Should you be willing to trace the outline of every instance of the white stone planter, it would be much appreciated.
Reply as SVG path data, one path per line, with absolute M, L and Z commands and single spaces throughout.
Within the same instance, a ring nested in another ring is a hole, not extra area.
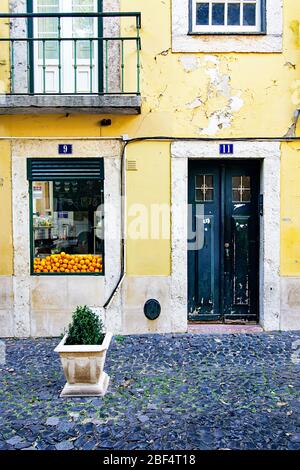
M 102 345 L 65 345 L 67 336 L 66 334 L 54 351 L 59 353 L 67 382 L 60 396 L 62 397 L 83 396 L 104 396 L 107 390 L 110 378 L 103 370 L 107 352 L 112 338 L 112 333 L 106 333 Z

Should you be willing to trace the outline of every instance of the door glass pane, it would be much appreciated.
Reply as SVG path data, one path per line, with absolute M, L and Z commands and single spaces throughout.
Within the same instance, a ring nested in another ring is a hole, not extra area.
M 198 189 L 196 189 L 195 194 L 195 199 L 196 201 L 200 201 L 200 202 L 204 201 L 204 194 L 202 190 Z
M 224 25 L 225 17 L 225 4 L 223 3 L 213 3 L 212 6 L 212 25 Z
M 196 175 L 195 180 L 195 200 L 199 202 L 212 202 L 214 198 L 214 179 L 213 175 Z
M 58 38 L 58 18 L 38 18 L 38 37 L 43 38 Z M 58 59 L 58 42 L 54 41 L 47 41 L 44 43 L 39 41 L 39 59 L 44 60 Z M 37 13 L 55 13 L 59 12 L 59 0 L 38 0 L 37 5 Z
M 83 18 L 73 18 L 73 25 L 72 29 L 74 38 L 90 38 L 94 37 L 94 30 L 95 18 Z M 77 41 L 77 59 L 90 59 L 91 54 L 93 57 L 93 44 L 89 41 Z M 94 12 L 94 0 L 73 0 L 72 7 L 74 12 L 80 13 L 81 12 Z M 73 55 L 75 55 L 74 52 L 74 47 L 73 50 Z
M 209 188 L 213 188 L 213 176 L 211 175 L 205 175 L 204 177 L 206 186 Z
M 205 201 L 211 201 L 209 202 L 213 201 L 213 190 L 211 189 L 206 189 L 205 196 Z
M 236 203 L 243 202 L 251 202 L 251 177 L 247 176 L 236 176 L 232 177 L 232 202 Z
M 196 24 L 199 25 L 209 25 L 209 3 L 197 3 L 196 6 Z
M 204 175 L 197 175 L 196 178 L 196 188 L 201 188 L 203 186 L 204 180 Z

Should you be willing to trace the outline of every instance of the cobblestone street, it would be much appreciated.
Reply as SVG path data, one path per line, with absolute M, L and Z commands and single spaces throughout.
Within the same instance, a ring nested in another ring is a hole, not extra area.
M 59 339 L 19 340 L 6 340 L 6 364 L 0 367 L 1 380 L 0 399 L 0 449 L 35 449 L 39 450 L 100 449 L 192 450 L 203 449 L 300 449 L 300 333 L 220 335 L 162 335 L 115 337 L 109 350 L 105 369 L 111 377 L 109 390 L 105 398 L 62 399 L 58 396 L 65 383 L 58 355 L 52 352 Z

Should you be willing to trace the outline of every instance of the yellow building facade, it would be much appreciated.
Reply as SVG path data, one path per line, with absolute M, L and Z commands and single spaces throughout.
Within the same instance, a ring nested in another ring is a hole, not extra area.
M 293 0 L 206 1 L 172 0 L 123 0 L 83 3 L 77 10 L 73 1 L 33 2 L 0 0 L 0 113 L 0 336 L 56 336 L 67 326 L 76 305 L 90 305 L 104 320 L 107 328 L 115 333 L 185 332 L 189 322 L 258 323 L 266 330 L 300 329 L 300 219 L 298 205 L 300 194 L 300 142 L 298 120 L 300 97 L 300 5 Z M 51 260 L 64 252 L 75 264 L 85 256 L 95 257 L 94 271 L 80 272 L 65 272 L 51 271 Z M 89 193 L 82 175 L 90 171 L 100 161 L 98 178 L 102 189 L 92 185 Z M 93 227 L 98 208 L 91 217 L 87 215 L 101 199 L 103 226 Z M 87 249 L 78 248 L 79 232 L 85 223 L 86 242 Z M 71 185 L 82 188 L 82 194 L 73 200 L 67 194 Z M 37 265 L 49 257 L 48 271 L 38 270 Z M 96 274 L 98 254 L 102 260 Z

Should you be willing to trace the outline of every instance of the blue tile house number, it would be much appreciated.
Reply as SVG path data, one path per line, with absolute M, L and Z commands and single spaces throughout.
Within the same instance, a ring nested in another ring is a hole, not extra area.
M 73 153 L 73 146 L 70 144 L 59 144 L 58 149 L 58 153 L 61 154 L 65 155 L 69 155 Z
M 234 152 L 234 145 L 232 144 L 220 144 L 220 154 L 223 155 L 232 155 Z

